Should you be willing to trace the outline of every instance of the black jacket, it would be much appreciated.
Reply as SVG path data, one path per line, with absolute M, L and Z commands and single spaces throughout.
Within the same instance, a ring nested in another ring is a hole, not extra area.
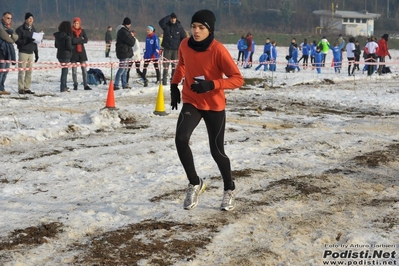
M 107 30 L 105 36 L 105 42 L 108 44 L 112 42 L 112 36 L 111 31 Z
M 170 22 L 171 17 L 168 15 L 159 21 L 159 26 L 162 28 L 163 32 L 163 40 L 161 46 L 166 49 L 174 50 L 178 50 L 181 41 L 185 38 L 186 38 L 186 34 L 183 27 L 177 19 L 175 25 Z
M 33 32 L 37 32 L 32 24 L 32 28 L 28 28 L 27 24 L 25 22 L 24 24 L 18 27 L 15 32 L 18 34 L 18 40 L 15 42 L 19 51 L 19 52 L 29 54 L 35 53 L 37 56 L 38 50 L 37 45 L 32 37 L 33 36 Z
M 72 39 L 71 35 L 64 32 L 57 32 L 53 34 L 55 38 L 55 46 L 57 49 L 57 59 L 71 59 L 72 55 L 73 46 L 72 43 Z
M 133 55 L 133 51 L 132 47 L 133 47 L 135 43 L 135 39 L 132 35 L 130 31 L 124 25 L 123 27 L 117 31 L 116 46 L 116 54 L 118 59 L 122 59 L 131 58 Z
M 83 62 L 88 60 L 84 44 L 88 42 L 88 39 L 86 33 L 84 29 L 83 28 L 79 36 L 72 35 L 72 44 L 74 47 L 72 54 L 71 62 Z M 79 43 L 82 47 L 82 51 L 80 52 L 77 51 L 77 46 Z

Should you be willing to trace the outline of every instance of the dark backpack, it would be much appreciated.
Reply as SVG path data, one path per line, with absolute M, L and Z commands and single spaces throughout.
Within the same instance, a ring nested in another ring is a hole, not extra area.
M 90 68 L 87 72 L 88 76 L 87 81 L 89 85 L 97 85 L 101 84 L 102 81 L 104 85 L 107 84 L 106 81 L 106 79 L 103 73 L 100 69 L 94 68 Z
M 384 66 L 382 69 L 381 73 L 385 74 L 390 73 L 392 73 L 389 67 Z
M 244 51 L 248 48 L 246 44 L 246 39 L 240 39 L 238 42 L 237 47 L 239 51 Z

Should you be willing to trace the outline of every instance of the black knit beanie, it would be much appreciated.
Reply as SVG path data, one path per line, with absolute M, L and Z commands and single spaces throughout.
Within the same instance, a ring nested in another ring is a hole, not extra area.
M 122 25 L 131 25 L 131 21 L 130 18 L 126 17 L 125 17 L 123 21 Z
M 212 11 L 205 9 L 204 9 L 196 12 L 192 17 L 191 24 L 195 22 L 200 23 L 206 26 L 212 34 L 214 33 L 215 23 L 216 19 L 214 14 Z
M 33 17 L 33 14 L 29 12 L 28 11 L 25 15 L 25 20 L 26 20 L 31 17 Z

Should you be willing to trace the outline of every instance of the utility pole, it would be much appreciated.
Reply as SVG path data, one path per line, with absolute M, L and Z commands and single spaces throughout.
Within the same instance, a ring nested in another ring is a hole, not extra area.
M 389 18 L 389 0 L 387 0 L 387 18 Z

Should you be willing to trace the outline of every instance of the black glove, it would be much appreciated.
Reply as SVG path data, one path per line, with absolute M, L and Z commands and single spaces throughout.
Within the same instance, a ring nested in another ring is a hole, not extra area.
M 210 91 L 214 89 L 214 82 L 209 80 L 205 80 L 199 79 L 194 78 L 195 84 L 194 82 L 191 86 L 191 90 L 197 93 L 204 93 Z
M 39 58 L 39 56 L 37 55 L 35 55 L 35 63 L 38 62 Z
M 178 103 L 182 102 L 181 101 L 180 91 L 177 84 L 172 84 L 170 85 L 171 97 L 171 102 L 172 110 L 176 109 L 177 111 L 178 107 Z

